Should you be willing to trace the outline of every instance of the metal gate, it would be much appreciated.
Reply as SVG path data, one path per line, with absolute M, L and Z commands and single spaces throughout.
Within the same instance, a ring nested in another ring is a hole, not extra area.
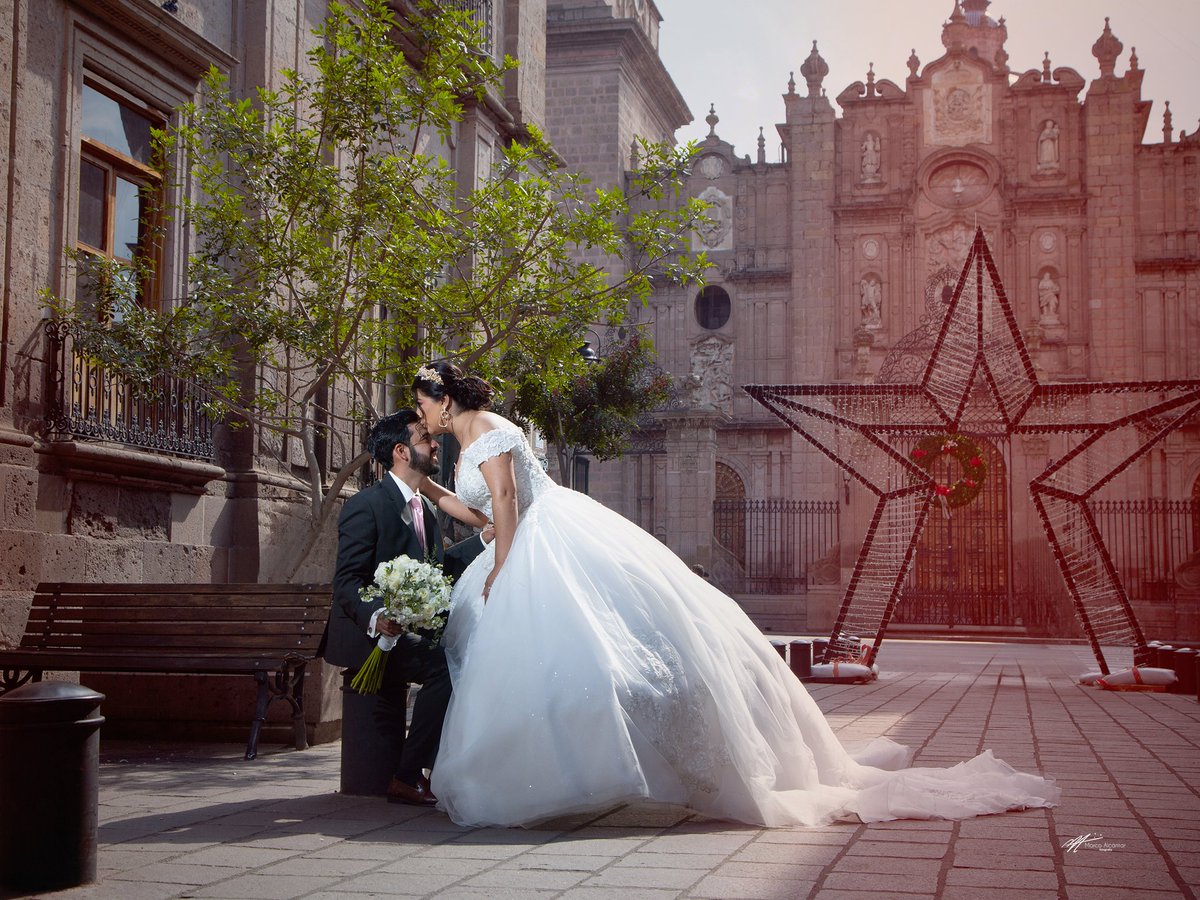
M 918 543 L 916 556 L 893 620 L 895 623 L 950 628 L 957 626 L 997 626 L 1014 627 L 1023 624 L 1022 611 L 1015 608 L 1009 584 L 1010 522 L 1007 467 L 1002 453 L 990 442 L 976 438 L 987 464 L 987 474 L 981 492 L 972 502 L 957 508 L 937 504 L 930 512 Z M 932 465 L 931 474 L 939 484 L 952 484 L 962 477 L 957 460 L 950 454 L 943 454 Z

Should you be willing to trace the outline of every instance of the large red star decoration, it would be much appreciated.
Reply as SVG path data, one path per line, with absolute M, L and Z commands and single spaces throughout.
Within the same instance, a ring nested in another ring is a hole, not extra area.
M 743 389 L 878 498 L 831 634 L 824 660 L 860 657 L 863 643 L 869 642 L 868 663 L 874 660 L 898 602 L 927 517 L 936 511 L 948 513 L 953 490 L 937 483 L 924 459 L 931 435 L 945 437 L 939 451 L 954 453 L 960 435 L 969 446 L 973 437 L 1008 439 L 1021 435 L 1069 435 L 1067 451 L 1028 482 L 1031 495 L 1080 622 L 1103 673 L 1109 673 L 1102 646 L 1132 646 L 1137 663 L 1148 657 L 1145 638 L 1088 501 L 1160 440 L 1200 409 L 1200 380 L 1042 383 L 1038 378 L 981 229 L 977 231 L 920 381 L 914 384 L 870 384 L 748 385 Z M 955 487 L 969 485 L 971 460 Z

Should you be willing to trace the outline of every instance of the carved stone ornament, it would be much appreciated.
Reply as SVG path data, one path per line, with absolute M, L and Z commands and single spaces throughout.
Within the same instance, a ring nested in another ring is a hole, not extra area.
M 719 156 L 710 154 L 701 158 L 696 167 L 696 172 L 703 177 L 712 180 L 722 176 L 726 171 L 725 161 Z
M 731 342 L 711 334 L 694 344 L 691 351 L 691 373 L 687 380 L 691 393 L 688 404 L 694 408 L 710 408 L 729 415 L 732 408 L 732 369 L 734 346 Z
M 713 250 L 732 249 L 732 230 L 733 208 L 732 198 L 714 186 L 709 186 L 697 196 L 708 205 L 705 214 L 710 221 L 697 227 L 696 236 L 706 249 Z
M 864 258 L 870 260 L 874 260 L 879 256 L 880 248 L 879 241 L 873 238 L 868 238 L 863 242 L 862 251 Z
M 932 145 L 964 146 L 973 143 L 989 143 L 991 139 L 991 87 L 984 84 L 982 73 L 973 66 L 960 66 L 939 70 L 931 78 L 931 89 L 925 92 L 925 118 L 926 142 Z
M 1042 251 L 1046 253 L 1050 253 L 1054 251 L 1057 245 L 1057 235 L 1052 231 L 1043 231 L 1038 238 L 1038 244 Z

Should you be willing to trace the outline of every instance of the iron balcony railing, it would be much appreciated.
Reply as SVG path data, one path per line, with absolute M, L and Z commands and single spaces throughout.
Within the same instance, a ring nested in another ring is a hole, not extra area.
M 448 7 L 471 14 L 480 27 L 483 44 L 491 53 L 495 54 L 495 37 L 496 33 L 493 0 L 442 0 L 443 4 Z
M 52 320 L 46 326 L 49 348 L 49 386 L 46 430 L 49 441 L 79 439 L 105 441 L 152 451 L 209 459 L 214 455 L 214 424 L 207 409 L 208 394 L 197 385 L 169 376 L 157 376 L 148 384 L 135 383 L 117 371 L 100 365 L 77 349 L 70 327 Z

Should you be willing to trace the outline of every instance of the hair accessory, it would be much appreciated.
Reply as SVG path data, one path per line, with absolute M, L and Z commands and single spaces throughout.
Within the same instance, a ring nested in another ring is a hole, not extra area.
M 416 378 L 436 384 L 440 386 L 444 386 L 442 376 L 434 369 L 428 366 L 423 366 L 416 371 Z

